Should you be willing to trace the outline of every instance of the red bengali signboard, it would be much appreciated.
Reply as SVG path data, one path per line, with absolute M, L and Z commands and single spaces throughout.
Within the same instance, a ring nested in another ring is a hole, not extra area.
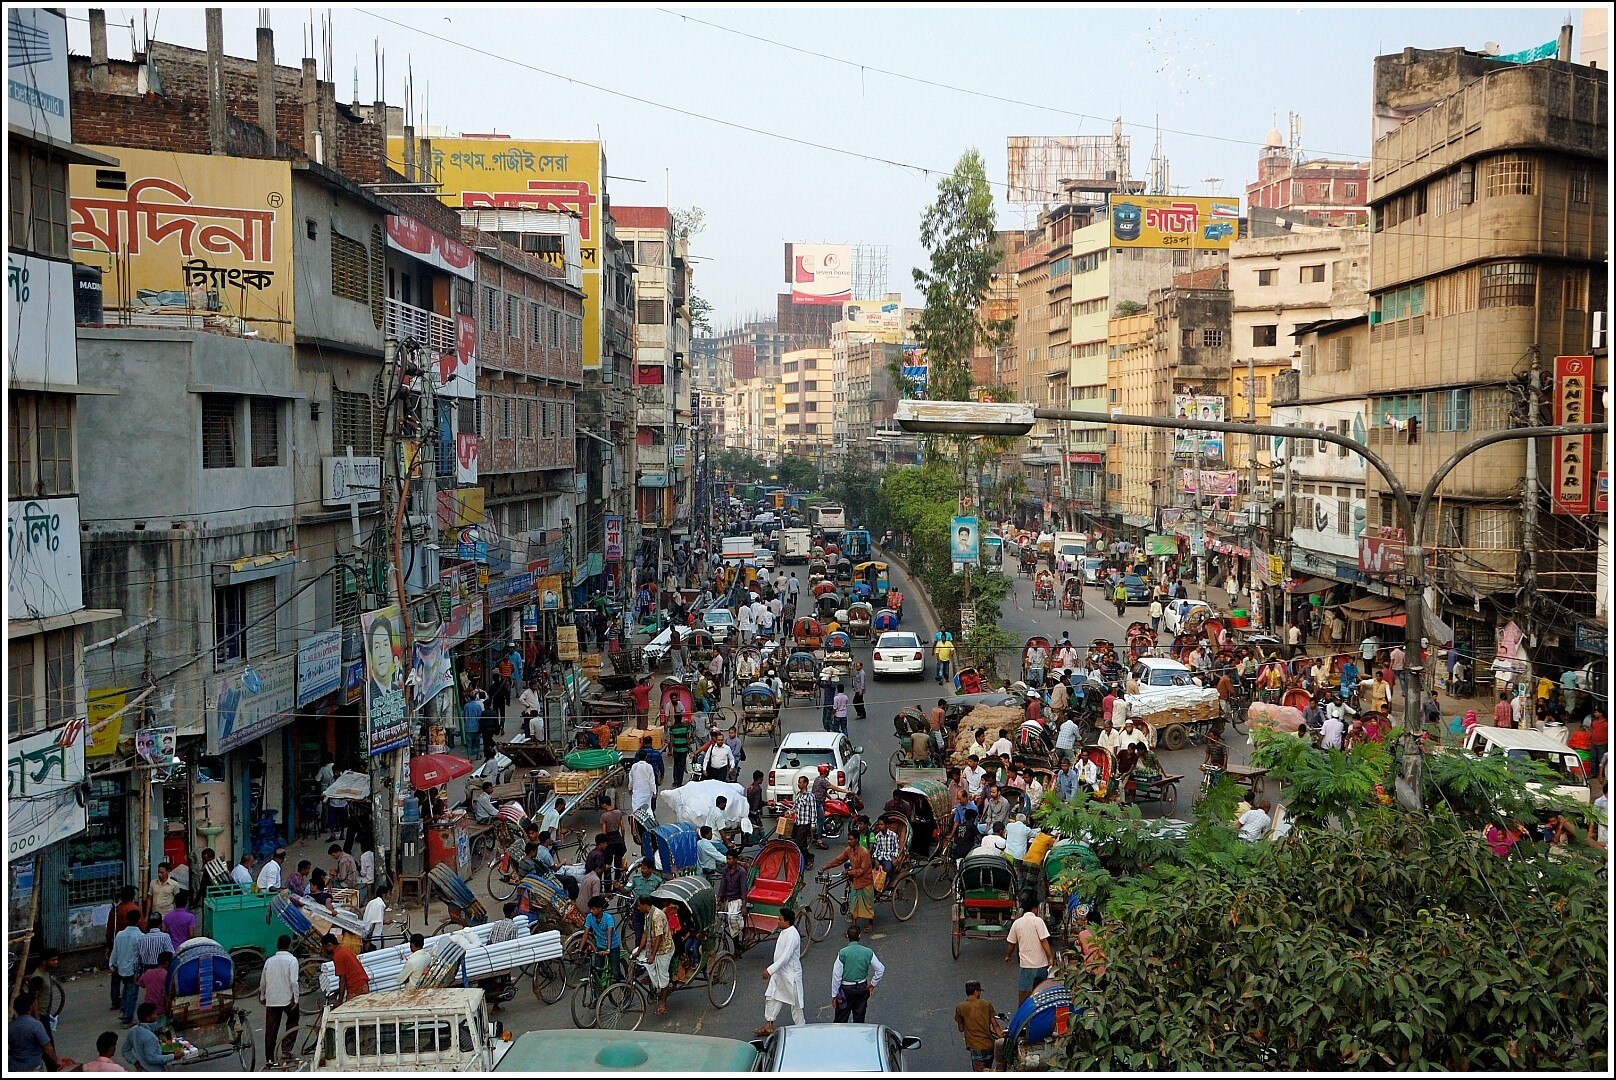
M 1593 500 L 1593 475 L 1591 471 L 1593 444 L 1592 435 L 1556 436 L 1553 441 L 1551 513 L 1587 516 Z M 1593 356 L 1557 356 L 1555 360 L 1554 391 L 1554 424 L 1585 424 L 1589 422 Z
M 1365 534 L 1359 538 L 1358 560 L 1360 572 L 1375 577 L 1388 577 L 1400 575 L 1406 567 L 1406 545 L 1400 530 L 1382 529 L 1379 535 Z

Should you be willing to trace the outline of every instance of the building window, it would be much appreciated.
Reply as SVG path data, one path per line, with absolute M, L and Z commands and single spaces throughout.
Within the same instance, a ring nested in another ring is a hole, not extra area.
M 40 153 L 32 152 L 22 140 L 13 140 L 9 147 L 9 223 L 8 246 L 41 255 L 62 259 L 70 258 L 69 228 L 68 169 L 65 163 Z
M 1509 154 L 1490 158 L 1486 165 L 1485 184 L 1486 197 L 1510 195 L 1530 195 L 1534 193 L 1535 165 L 1533 160 L 1522 155 Z
M 369 284 L 369 259 L 365 244 L 333 231 L 331 235 L 331 289 L 333 296 L 339 297 L 362 303 L 368 303 L 370 299 Z
M 521 338 L 522 302 L 521 298 L 515 295 L 506 295 L 506 334 L 513 338 Z
M 637 243 L 637 255 L 635 262 L 639 265 L 661 267 L 665 265 L 665 241 L 648 241 L 642 240 Z
M 550 314 L 550 344 L 552 348 L 559 348 L 561 344 L 561 325 L 562 319 L 561 312 L 553 309 Z
M 45 727 L 54 728 L 66 723 L 77 713 L 77 694 L 75 630 L 70 629 L 44 634 L 45 714 Z
M 215 664 L 223 666 L 245 658 L 245 640 L 244 627 L 246 615 L 245 585 L 219 587 L 214 590 L 215 646 Z
M 1471 508 L 1466 524 L 1469 546 L 1485 550 L 1510 551 L 1518 549 L 1520 542 L 1520 519 L 1517 510 L 1510 508 L 1482 508 Z
M 1273 347 L 1277 345 L 1277 324 L 1265 324 L 1252 327 L 1252 341 L 1253 347 Z
M 35 643 L 40 636 L 28 636 L 11 640 L 8 644 L 8 733 L 13 739 L 34 733 L 43 726 L 35 707 Z
M 1266 287 L 1276 285 L 1277 269 L 1261 269 L 1256 272 L 1257 276 L 1257 285 L 1260 287 Z
M 203 466 L 210 469 L 239 468 L 239 403 L 237 398 L 220 395 L 203 395 L 201 404 L 202 412 Z
M 1561 271 L 1561 305 L 1564 310 L 1584 312 L 1588 309 L 1589 274 L 1586 268 L 1568 268 Z
M 1533 306 L 1535 299 L 1537 270 L 1533 264 L 1516 262 L 1487 265 L 1480 268 L 1479 308 Z
M 76 489 L 74 462 L 74 398 L 66 395 L 13 392 L 10 396 L 11 417 L 9 427 L 11 457 L 9 476 L 13 495 L 31 494 L 37 497 L 72 494 Z
M 541 320 L 543 309 L 539 303 L 531 302 L 528 306 L 528 323 L 531 342 L 536 345 L 542 344 L 542 324 Z
M 277 399 L 256 397 L 250 400 L 251 461 L 252 467 L 278 467 L 281 463 L 280 434 L 281 422 L 281 404 Z
M 1216 349 L 1222 348 L 1224 344 L 1224 333 L 1222 328 L 1209 328 L 1202 328 L 1202 347 Z
M 370 455 L 376 452 L 375 418 L 370 395 L 336 390 L 333 394 L 332 450 L 334 454 L 342 455 L 350 445 L 358 455 Z
M 1302 283 L 1323 283 L 1326 278 L 1326 268 L 1324 264 L 1314 264 L 1300 267 L 1298 280 Z
M 513 437 L 514 419 L 513 399 L 509 397 L 501 397 L 498 401 L 500 412 L 500 438 L 509 439 Z
M 1464 432 L 1470 430 L 1471 418 L 1471 391 L 1467 389 L 1459 389 L 1433 393 L 1434 400 L 1426 412 L 1434 417 L 1435 430 L 1449 432 Z
M 501 331 L 501 307 L 499 291 L 490 287 L 484 289 L 484 324 L 483 331 L 489 335 L 498 335 Z
M 665 305 L 663 300 L 638 300 L 637 305 L 637 322 L 641 325 L 665 325 Z
M 1344 185 L 1344 198 L 1348 201 L 1355 199 L 1358 193 L 1358 184 L 1354 182 L 1346 182 Z
M 1585 204 L 1591 202 L 1591 173 L 1586 167 L 1572 170 L 1569 179 L 1569 198 L 1572 203 Z

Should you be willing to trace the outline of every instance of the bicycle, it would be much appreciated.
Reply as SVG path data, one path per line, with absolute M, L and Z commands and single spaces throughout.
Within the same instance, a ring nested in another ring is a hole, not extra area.
M 583 960 L 590 965 L 590 972 L 573 993 L 570 1003 L 571 1018 L 577 1028 L 637 1029 L 644 1014 L 644 1003 L 633 984 L 620 980 L 605 957 L 600 957 L 593 944 L 583 944 Z M 625 959 L 619 955 L 619 966 Z
M 809 932 L 812 941 L 821 941 L 828 937 L 838 912 L 845 918 L 851 918 L 851 883 L 846 874 L 833 877 L 827 870 L 814 875 L 823 887 L 821 893 L 810 910 L 812 921 Z M 887 887 L 875 894 L 875 902 L 887 901 L 894 915 L 901 922 L 908 921 L 917 911 L 920 889 L 918 883 L 906 866 L 901 865 L 889 877 Z

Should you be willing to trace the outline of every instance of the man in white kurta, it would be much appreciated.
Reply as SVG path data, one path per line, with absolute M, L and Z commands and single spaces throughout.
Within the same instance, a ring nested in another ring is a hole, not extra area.
M 655 773 L 650 763 L 642 758 L 638 760 L 630 767 L 628 776 L 631 796 L 631 812 L 635 813 L 652 808 L 656 787 Z
M 760 1036 L 767 1036 L 774 1031 L 774 1021 L 784 1005 L 790 1007 L 794 1024 L 805 1024 L 801 955 L 801 936 L 795 925 L 795 911 L 784 908 L 781 919 L 786 922 L 777 939 L 773 963 L 765 969 L 764 976 L 768 983 L 765 1000 L 765 1024 L 754 1032 Z

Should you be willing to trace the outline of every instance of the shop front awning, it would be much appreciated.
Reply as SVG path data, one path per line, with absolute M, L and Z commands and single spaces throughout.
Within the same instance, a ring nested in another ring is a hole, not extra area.
M 1305 580 L 1293 582 L 1290 586 L 1290 591 L 1299 594 L 1309 594 L 1326 592 L 1334 588 L 1337 584 L 1335 581 L 1318 577 L 1313 577 Z
M 1400 606 L 1397 602 L 1385 598 L 1373 597 L 1363 597 L 1343 604 L 1335 605 L 1336 609 L 1346 613 L 1349 617 L 1359 619 L 1370 619 L 1386 615 L 1398 610 Z
M 1398 628 L 1402 628 L 1406 627 L 1406 613 L 1398 613 L 1396 614 L 1383 616 L 1370 619 L 1369 621 L 1375 624 Z

